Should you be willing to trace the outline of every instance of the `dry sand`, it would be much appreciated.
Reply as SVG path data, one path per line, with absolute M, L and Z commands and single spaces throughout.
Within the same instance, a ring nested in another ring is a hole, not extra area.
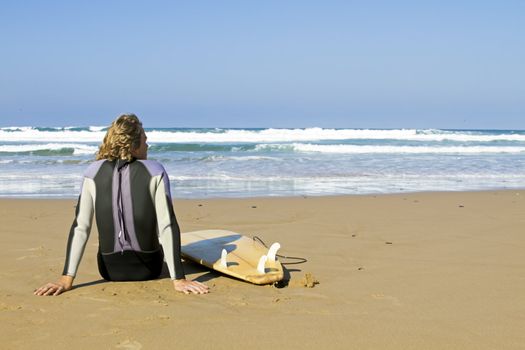
M 363 196 L 229 199 L 225 200 L 175 200 L 175 210 L 183 231 L 212 228 L 221 228 L 258 236 L 268 243 L 280 241 L 282 254 L 308 258 L 308 263 L 287 266 L 290 279 L 288 287 L 256 286 L 210 272 L 193 263 L 185 263 L 186 274 L 210 285 L 212 293 L 202 296 L 177 294 L 168 279 L 143 282 L 110 283 L 101 281 L 96 266 L 97 232 L 92 232 L 76 281 L 76 288 L 58 297 L 37 297 L 32 294 L 35 287 L 57 278 L 62 270 L 67 234 L 73 218 L 75 201 L 69 200 L 38 200 L 0 199 L 1 276 L 0 305 L 0 349 L 181 349 L 268 349 L 525 349 L 525 191 L 462 193 L 424 193 L 380 196 Z M 313 288 L 304 287 L 301 281 L 308 272 L 320 282 Z

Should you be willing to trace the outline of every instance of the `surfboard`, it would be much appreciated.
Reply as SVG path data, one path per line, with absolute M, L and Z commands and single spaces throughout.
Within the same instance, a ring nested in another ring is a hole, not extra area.
M 283 279 L 283 269 L 281 263 L 276 259 L 276 254 L 280 247 L 280 243 L 275 243 L 268 249 L 261 243 L 247 236 L 231 231 L 214 229 L 189 232 L 181 234 L 181 251 L 183 258 L 188 259 L 202 265 L 227 275 L 258 285 L 274 283 Z

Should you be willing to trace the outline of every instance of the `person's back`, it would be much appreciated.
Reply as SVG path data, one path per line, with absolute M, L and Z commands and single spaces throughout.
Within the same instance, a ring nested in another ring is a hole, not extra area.
M 91 222 L 91 220 L 80 220 L 77 218 L 89 217 L 94 209 L 99 235 L 98 265 L 101 276 L 108 280 L 144 280 L 156 278 L 160 275 L 163 261 L 163 249 L 171 275 L 180 279 L 184 274 L 180 260 L 179 241 L 171 239 L 180 237 L 179 228 L 171 207 L 171 199 L 168 178 L 163 166 L 154 160 L 135 160 L 129 161 L 116 161 L 100 160 L 95 162 L 86 170 L 75 222 L 70 233 L 66 263 L 64 269 L 64 275 L 76 275 L 77 262 L 83 249 L 81 245 L 85 240 L 75 239 L 75 235 L 84 235 L 91 228 L 78 222 Z
M 95 214 L 99 235 L 98 267 L 101 275 L 105 280 L 121 281 L 154 279 L 160 276 L 164 258 L 176 290 L 188 293 L 206 293 L 209 288 L 198 282 L 186 281 L 181 261 L 180 246 L 180 231 L 173 210 L 168 176 L 162 165 L 155 161 L 147 160 L 147 138 L 137 117 L 133 115 L 122 115 L 110 127 L 97 155 L 98 160 L 90 165 L 85 173 L 74 221 L 71 228 L 68 241 L 63 275 L 58 283 L 49 283 L 35 291 L 35 295 L 57 295 L 66 290 L 71 289 L 91 228 L 93 216 Z

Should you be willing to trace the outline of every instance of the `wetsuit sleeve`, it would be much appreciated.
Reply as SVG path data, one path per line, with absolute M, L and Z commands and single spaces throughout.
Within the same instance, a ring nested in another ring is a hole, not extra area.
M 156 176 L 154 180 L 156 184 L 154 200 L 158 224 L 159 240 L 163 248 L 165 258 L 171 278 L 174 279 L 183 279 L 185 276 L 181 260 L 181 248 L 180 231 L 173 208 L 171 199 L 168 176 L 164 171 L 162 175 Z
M 78 201 L 75 214 L 75 218 L 71 227 L 67 244 L 66 257 L 63 274 L 75 277 L 82 257 L 84 252 L 85 246 L 90 234 L 94 212 L 95 194 L 95 185 L 93 180 L 88 178 L 84 178 L 80 195 Z

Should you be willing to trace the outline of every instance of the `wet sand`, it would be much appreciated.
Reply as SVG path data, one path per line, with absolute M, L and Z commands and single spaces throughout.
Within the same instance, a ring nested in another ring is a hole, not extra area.
M 2 349 L 33 349 L 41 347 L 57 349 L 166 349 L 170 348 L 233 349 L 261 349 L 270 347 L 288 349 L 524 349 L 525 343 L 525 191 L 489 192 L 401 194 L 397 195 L 197 200 L 175 200 L 174 205 L 182 231 L 221 228 L 259 237 L 269 244 L 277 240 L 282 245 L 281 254 L 307 258 L 306 264 L 286 265 L 288 285 L 283 287 L 253 285 L 217 274 L 190 262 L 183 263 L 188 277 L 207 283 L 211 288 L 211 294 L 199 296 L 175 293 L 168 278 L 144 282 L 103 282 L 96 265 L 97 231 L 93 229 L 73 290 L 57 297 L 38 297 L 31 294 L 37 286 L 56 279 L 62 271 L 67 235 L 73 218 L 75 200 L 0 199 L 1 278 L 0 301 L 0 336 Z M 305 274 L 320 282 L 312 288 L 305 287 Z

